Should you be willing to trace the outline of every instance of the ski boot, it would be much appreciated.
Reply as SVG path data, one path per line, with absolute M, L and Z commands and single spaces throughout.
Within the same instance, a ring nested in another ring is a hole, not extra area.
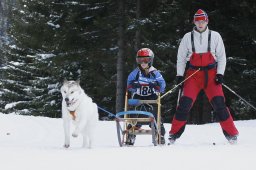
M 128 134 L 127 138 L 126 145 L 133 146 L 135 142 L 136 136 L 137 135 L 132 134 Z
M 169 139 L 168 137 L 169 142 L 168 145 L 170 145 L 174 144 L 177 138 L 178 137 L 174 134 L 169 134 Z
M 225 135 L 226 138 L 230 144 L 236 144 L 237 142 L 237 135 L 232 136 L 230 135 Z
M 165 144 L 165 140 L 164 136 L 161 136 L 160 139 L 160 144 L 164 145 Z
M 224 135 L 230 144 L 236 144 L 237 143 L 237 139 L 238 135 L 230 135 L 225 131 L 223 130 Z

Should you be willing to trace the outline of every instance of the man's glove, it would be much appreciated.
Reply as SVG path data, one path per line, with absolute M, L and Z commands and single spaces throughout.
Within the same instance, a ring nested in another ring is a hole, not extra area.
M 184 77 L 183 76 L 176 76 L 176 84 L 179 85 L 180 88 L 182 88 L 183 87 L 183 83 L 181 84 L 180 83 L 184 80 Z M 179 84 L 180 84 L 180 85 Z
M 220 84 L 224 83 L 224 80 L 223 75 L 219 74 L 216 74 L 215 80 L 216 82 L 216 84 Z
M 157 81 L 153 81 L 149 83 L 149 87 L 151 88 L 155 88 L 154 89 L 159 91 L 160 89 L 159 83 Z
M 133 89 L 140 88 L 141 86 L 141 84 L 137 81 L 132 81 L 131 85 Z

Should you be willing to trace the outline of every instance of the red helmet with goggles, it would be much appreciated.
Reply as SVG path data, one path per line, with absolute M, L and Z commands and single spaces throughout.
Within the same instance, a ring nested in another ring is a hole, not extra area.
M 143 48 L 141 49 L 137 52 L 136 59 L 137 64 L 147 63 L 151 66 L 153 64 L 154 54 L 149 48 Z

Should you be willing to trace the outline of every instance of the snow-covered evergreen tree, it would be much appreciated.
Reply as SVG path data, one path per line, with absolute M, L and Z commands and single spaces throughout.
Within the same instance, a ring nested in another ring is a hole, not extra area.
M 80 78 L 82 86 L 98 105 L 106 108 L 110 111 L 115 112 L 116 86 L 116 67 L 118 48 L 117 44 L 118 40 L 118 3 L 114 0 L 89 0 L 67 1 L 59 0 L 47 1 L 25 0 L 1 0 L 0 5 L 0 56 L 0 111 L 7 113 L 14 112 L 18 114 L 30 114 L 54 117 L 60 117 L 60 106 L 61 98 L 59 89 L 64 78 L 71 79 L 76 79 Z M 132 0 L 125 2 L 126 14 L 124 18 L 125 30 L 125 45 L 124 70 L 125 78 L 136 65 L 135 60 L 136 49 L 140 47 L 149 47 L 154 51 L 155 55 L 154 65 L 161 71 L 167 82 L 167 90 L 173 87 L 176 73 L 175 67 L 177 50 L 181 37 L 193 28 L 192 18 L 197 8 L 202 8 L 207 11 L 210 20 L 209 27 L 222 35 L 225 44 L 228 61 L 225 76 L 225 82 L 248 101 L 255 105 L 256 97 L 254 92 L 255 86 L 255 45 L 256 38 L 254 22 L 256 14 L 254 1 L 244 0 L 239 3 L 226 0 L 220 1 L 200 1 L 178 0 L 174 1 L 162 0 Z M 254 117 L 250 108 L 226 90 L 226 101 L 236 113 L 235 118 L 241 119 Z M 163 113 L 166 117 L 166 121 L 170 122 L 170 117 L 176 108 L 177 92 L 165 98 L 162 102 Z M 140 1 L 139 18 L 136 7 Z
M 108 86 L 112 86 L 113 82 L 110 78 L 115 73 L 110 69 L 115 68 L 115 65 L 105 64 L 111 60 L 115 62 L 114 54 L 112 49 L 116 49 L 113 45 L 114 40 L 110 40 L 113 33 L 108 29 L 113 26 L 107 24 L 111 17 L 103 16 L 108 11 L 112 4 L 104 1 L 95 3 L 90 3 L 87 1 L 70 2 L 72 1 L 48 1 L 18 0 L 17 5 L 13 7 L 12 14 L 10 18 L 11 24 L 9 33 L 12 37 L 12 43 L 8 45 L 7 52 L 3 55 L 7 57 L 6 66 L 1 68 L 4 72 L 5 79 L 2 80 L 2 97 L 1 108 L 3 112 L 7 113 L 14 112 L 18 114 L 29 114 L 56 117 L 60 117 L 60 105 L 61 97 L 59 91 L 60 86 L 64 78 L 71 79 L 81 79 L 81 85 L 91 96 L 96 98 L 97 102 L 110 102 L 110 95 L 106 94 L 111 92 Z M 101 41 L 104 37 L 110 41 Z M 111 87 L 113 94 L 116 88 Z
M 55 54 L 50 53 L 42 46 L 48 41 L 43 39 L 47 37 L 42 36 L 44 31 L 50 32 L 44 26 L 44 21 L 45 19 L 44 14 L 39 11 L 34 11 L 37 2 L 33 1 L 17 1 L 11 12 L 12 15 L 9 16 L 10 23 L 9 34 L 11 40 L 9 44 L 6 44 L 4 55 L 7 59 L 4 65 L 1 69 L 3 73 L 2 84 L 1 83 L 2 97 L 1 108 L 3 112 L 8 113 L 13 112 L 17 114 L 23 114 L 51 116 L 52 110 L 49 106 L 53 106 L 60 102 L 49 101 L 51 95 L 48 94 L 50 86 L 52 73 L 48 67 L 51 67 L 51 62 L 46 62 L 49 57 L 53 57 Z

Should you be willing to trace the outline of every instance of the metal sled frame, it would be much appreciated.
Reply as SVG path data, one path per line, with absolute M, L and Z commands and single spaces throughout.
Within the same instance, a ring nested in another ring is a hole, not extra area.
M 160 139 L 161 129 L 160 127 L 161 123 L 161 104 L 160 99 L 161 101 L 160 95 L 159 95 L 157 100 L 146 100 L 132 99 L 128 99 L 128 92 L 126 92 L 125 99 L 125 107 L 123 112 L 120 112 L 116 114 L 116 120 L 117 134 L 118 140 L 120 147 L 125 146 L 127 142 L 128 134 L 139 135 L 152 135 L 152 142 L 155 146 L 160 143 Z M 151 112 L 132 110 L 128 110 L 129 106 L 137 106 L 142 104 L 157 104 L 157 121 L 156 121 L 154 116 Z M 151 129 L 140 129 L 136 128 L 136 124 L 139 123 L 143 123 L 141 122 L 145 122 L 151 125 Z M 133 118 L 129 116 L 131 115 L 142 115 L 147 116 L 144 118 Z M 132 125 L 131 126 L 128 130 L 128 125 Z M 123 124 L 123 129 L 122 127 Z

